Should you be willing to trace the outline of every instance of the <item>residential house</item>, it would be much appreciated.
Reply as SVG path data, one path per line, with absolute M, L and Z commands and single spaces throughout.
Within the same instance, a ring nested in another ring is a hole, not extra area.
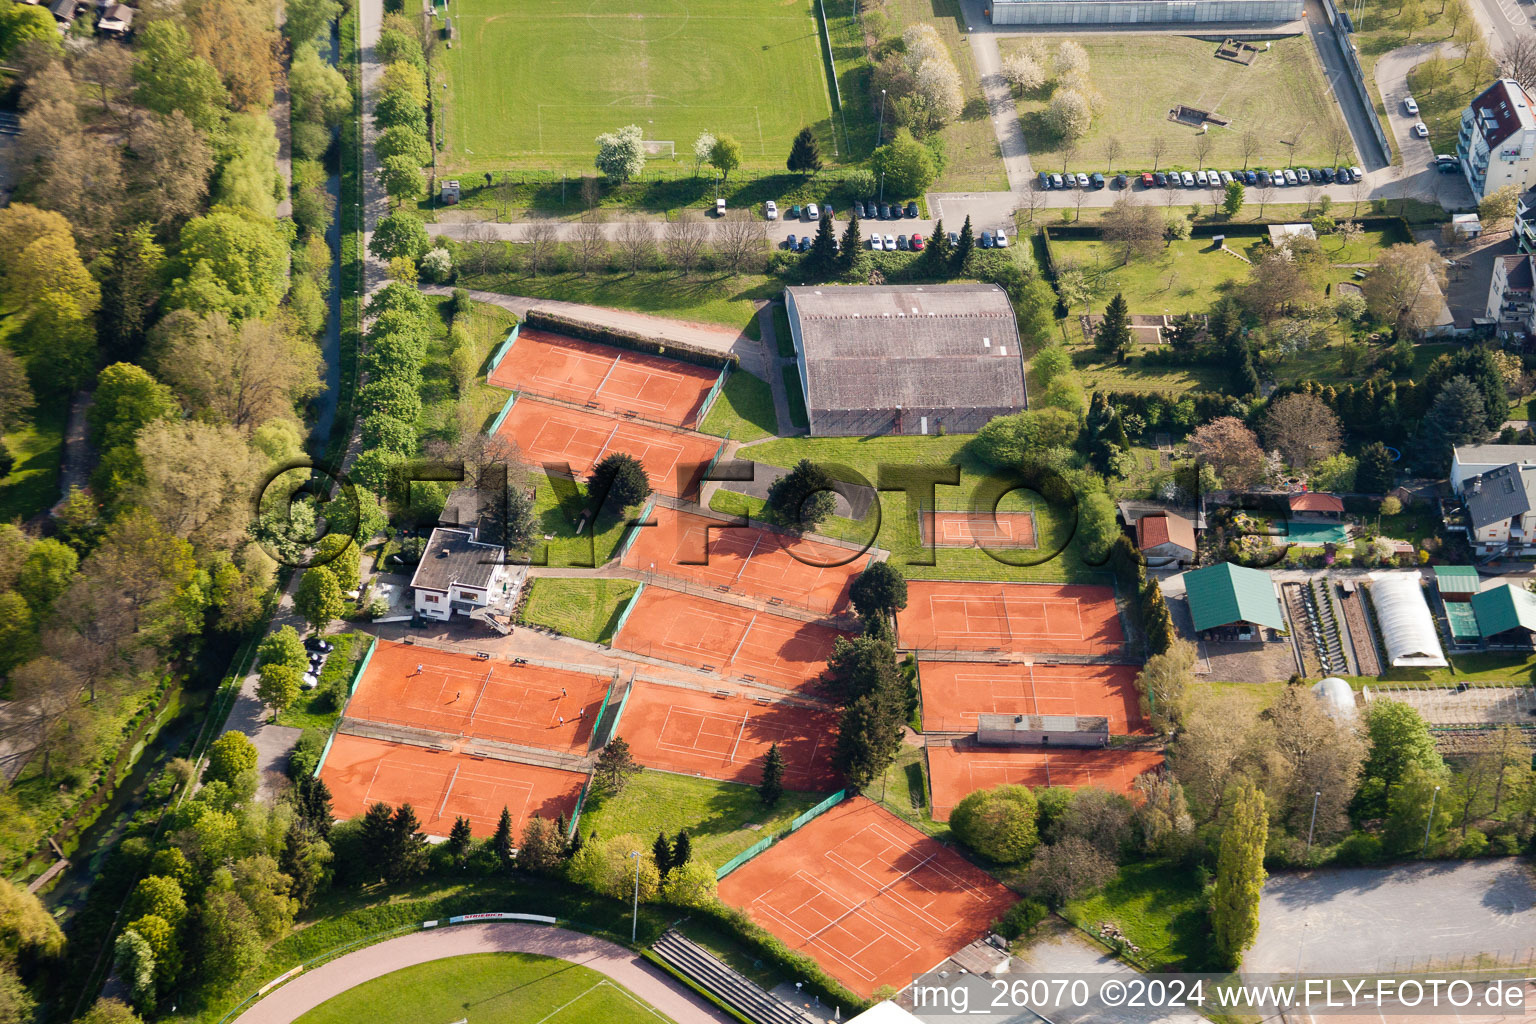
M 470 616 L 490 606 L 508 602 L 510 598 L 503 548 L 478 542 L 472 530 L 439 527 L 433 530 L 411 581 L 416 614 L 426 618 L 447 622 L 455 613 Z
M 1463 113 L 1455 153 L 1476 202 L 1508 185 L 1515 185 L 1522 192 L 1536 184 L 1536 114 L 1531 97 L 1517 81 L 1506 78 L 1498 80 L 1473 99 Z
M 1192 562 L 1196 553 L 1196 534 L 1194 522 L 1190 519 L 1174 513 L 1163 513 L 1141 516 L 1134 524 L 1138 549 L 1150 565 L 1165 565 L 1171 562 Z
M 1536 306 L 1533 302 L 1532 292 L 1536 279 L 1536 257 L 1528 254 L 1511 254 L 1494 258 L 1484 317 L 1493 323 L 1497 335 L 1502 338 L 1525 338 L 1536 333 Z
M 103 8 L 96 27 L 99 33 L 125 39 L 131 32 L 136 9 L 121 3 L 113 3 Z
M 1536 466 L 1536 445 L 1479 444 L 1453 447 L 1453 459 L 1449 475 L 1452 491 L 1459 497 L 1464 497 L 1464 487 L 1467 480 L 1512 463 L 1522 466 Z
M 1467 514 L 1469 537 L 1474 553 L 1479 557 L 1536 553 L 1536 467 L 1512 463 L 1468 479 L 1463 485 L 1462 495 Z

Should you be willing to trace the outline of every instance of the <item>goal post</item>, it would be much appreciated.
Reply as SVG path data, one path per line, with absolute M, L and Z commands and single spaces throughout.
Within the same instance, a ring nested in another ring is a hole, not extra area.
M 675 140 L 641 140 L 647 157 L 666 157 L 672 159 L 676 159 L 675 146 Z

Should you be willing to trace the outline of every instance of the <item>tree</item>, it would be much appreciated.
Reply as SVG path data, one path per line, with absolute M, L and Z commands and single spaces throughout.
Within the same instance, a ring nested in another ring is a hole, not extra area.
M 313 42 L 328 25 L 340 17 L 342 6 L 337 0 L 290 0 L 285 5 L 284 33 L 296 46 Z
M 816 280 L 828 277 L 835 272 L 838 257 L 838 253 L 832 218 L 828 216 L 820 219 L 817 231 L 810 250 L 801 262 L 802 269 L 808 280 Z
M 707 131 L 703 131 L 697 137 L 693 145 L 694 167 L 694 176 L 697 177 L 703 164 L 708 161 L 717 139 L 713 134 Z
M 740 166 L 742 155 L 741 145 L 731 136 L 722 135 L 717 138 L 710 152 L 709 163 L 720 173 L 722 180 L 728 180 L 730 173 Z
M 656 238 L 654 228 L 647 222 L 628 218 L 620 225 L 616 239 L 618 250 L 624 263 L 632 274 L 653 264 L 656 256 Z
M 0 880 L 0 962 L 11 961 L 23 953 L 45 958 L 57 956 L 64 949 L 65 937 L 58 924 L 35 894 L 7 880 Z M 186 908 L 183 902 L 181 909 L 184 914 Z
M 1379 254 L 1376 265 L 1361 285 L 1369 310 L 1379 319 L 1392 324 L 1399 334 L 1415 335 L 1432 324 L 1440 309 L 1445 281 L 1444 260 L 1430 243 L 1392 245 Z
M 825 468 L 807 459 L 801 459 L 791 470 L 771 483 L 767 493 L 767 508 L 780 524 L 797 531 L 812 530 L 835 511 L 835 481 Z
M 257 769 L 258 753 L 253 743 L 242 733 L 231 730 L 224 733 L 210 745 L 207 755 L 207 764 L 203 776 L 204 783 L 221 782 L 233 786 L 236 780 L 245 773 Z
M 896 693 L 896 687 L 887 685 L 859 696 L 844 709 L 833 753 L 833 763 L 843 776 L 848 787 L 855 792 L 861 791 L 886 771 L 900 748 L 902 728 L 906 717 L 905 695 Z
M 1359 454 L 1356 478 L 1356 487 L 1362 491 L 1375 494 L 1383 493 L 1392 487 L 1395 477 L 1391 453 L 1383 442 L 1375 441 L 1362 447 Z
M 1240 211 L 1244 203 L 1246 190 L 1243 183 L 1235 179 L 1227 184 L 1222 205 L 1223 212 L 1229 217 L 1235 217 Z
M 297 699 L 301 691 L 301 672 L 289 664 L 271 663 L 262 667 L 259 673 L 256 692 L 259 699 L 274 711 L 274 720 Z
M 907 128 L 898 128 L 887 143 L 875 150 L 870 159 L 870 169 L 882 180 L 883 190 L 901 198 L 921 196 L 937 177 L 937 169 L 932 150 L 914 138 Z
M 686 908 L 702 908 L 718 903 L 718 885 L 714 867 L 700 861 L 691 861 L 675 867 L 662 882 L 660 889 L 660 897 L 671 905 Z
M 1194 646 L 1184 641 L 1176 641 L 1165 652 L 1151 656 L 1136 677 L 1136 686 L 1140 695 L 1142 712 L 1160 732 L 1166 735 L 1174 731 L 1183 720 L 1188 689 L 1193 684 L 1196 655 Z
M 665 257 L 680 270 L 686 274 L 692 272 L 703 258 L 708 248 L 709 230 L 701 215 L 695 210 L 683 210 L 664 226 L 662 246 Z
M 901 571 L 888 561 L 876 561 L 869 564 L 854 582 L 850 590 L 850 598 L 856 611 L 861 618 L 867 620 L 891 615 L 907 606 L 907 582 Z
M 1266 773 L 1272 817 L 1297 837 L 1315 828 L 1316 834 L 1326 838 L 1344 833 L 1349 828 L 1348 809 L 1360 777 L 1364 748 L 1355 729 L 1336 723 L 1310 691 L 1301 686 L 1288 686 L 1262 715 L 1273 736 L 1266 745 L 1277 753 Z
M 963 223 L 952 257 L 952 266 L 957 270 L 963 272 L 970 256 L 975 247 L 975 238 L 970 216 L 968 214 Z
M 1475 385 L 1467 377 L 1458 375 L 1452 378 L 1440 389 L 1423 421 L 1422 430 L 1424 443 L 1419 458 L 1427 465 L 1438 467 L 1448 466 L 1453 448 L 1483 440 L 1487 435 L 1483 398 Z
M 1393 790 L 1411 770 L 1418 769 L 1432 775 L 1441 774 L 1444 766 L 1427 725 L 1417 711 L 1410 705 L 1390 699 L 1378 699 L 1368 703 L 1365 715 L 1367 754 L 1362 770 L 1364 778 L 1378 783 L 1382 799 L 1390 799 Z
M 1186 803 L 1182 786 L 1170 773 L 1162 772 L 1139 775 L 1133 782 L 1133 790 L 1139 798 L 1134 809 L 1134 815 L 1142 840 L 1143 849 L 1153 856 L 1178 857 L 1188 850 L 1195 826 Z
M 1088 53 L 1082 45 L 1073 40 L 1068 39 L 1059 44 L 1054 54 L 1054 70 L 1057 77 L 1062 77 L 1070 74 L 1087 72 L 1090 65 Z
M 515 850 L 513 836 L 513 824 L 509 809 L 504 805 L 491 841 L 491 848 L 504 871 L 511 866 L 515 856 Z
M 1127 303 L 1122 294 L 1117 293 L 1106 307 L 1104 316 L 1094 331 L 1094 342 L 1096 350 L 1102 354 L 1118 359 L 1123 358 L 1130 348 L 1132 340 Z
M 202 131 L 212 131 L 217 127 L 222 114 L 228 107 L 229 95 L 216 69 L 207 61 L 193 53 L 190 34 L 179 19 L 163 19 L 147 25 L 137 32 L 133 76 L 138 85 L 136 96 L 138 102 L 151 111 L 168 115 L 178 110 Z
M 1511 184 L 1502 187 L 1484 197 L 1479 204 L 1478 211 L 1480 219 L 1488 230 L 1499 230 L 1513 220 L 1521 190 L 1519 185 Z
M 317 635 L 324 632 L 335 619 L 342 617 L 346 608 L 346 599 L 333 572 L 326 566 L 317 566 L 304 571 L 294 595 L 294 607 L 305 619 Z
M 1522 33 L 1515 42 L 1502 49 L 1498 56 L 1499 71 L 1502 77 L 1513 78 L 1528 90 L 1536 87 L 1536 38 Z M 1450 0 L 1446 12 L 1454 35 L 1468 16 L 1468 12 L 1463 0 Z
M 1043 87 L 1047 80 L 1046 72 L 1039 62 L 1023 52 L 1015 52 L 1003 59 L 1002 72 L 1005 80 L 1025 93 L 1033 92 Z
M 1035 797 L 1026 785 L 1001 785 L 993 788 L 973 791 L 960 801 L 951 813 L 950 827 L 960 841 L 980 855 L 998 864 L 1015 864 L 1027 859 L 1038 842 Z
M 547 876 L 556 874 L 565 860 L 566 844 L 565 836 L 555 824 L 541 817 L 531 816 L 526 823 L 516 860 L 519 867 L 532 873 Z
M 759 796 L 765 805 L 771 807 L 776 806 L 783 793 L 783 782 L 785 763 L 777 743 L 772 743 L 764 759 L 761 781 L 758 788 Z
M 415 261 L 420 259 L 432 246 L 424 224 L 418 216 L 404 210 L 398 210 L 377 224 L 369 244 L 369 251 L 378 258 L 386 261 L 403 256 Z
M 1163 223 L 1152 207 L 1133 201 L 1129 195 L 1121 195 L 1104 215 L 1101 222 L 1104 240 L 1119 249 L 1121 266 L 1128 265 L 1133 257 L 1144 257 L 1156 253 L 1163 236 Z
M 568 873 L 571 879 L 615 900 L 629 901 L 635 891 L 638 865 L 638 901 L 647 903 L 655 898 L 660 888 L 661 880 L 655 865 L 645 854 L 647 844 L 637 835 L 625 834 L 597 840 L 588 840 L 572 858 Z
M 858 216 L 856 212 L 851 211 L 849 217 L 848 224 L 844 232 L 839 250 L 839 262 L 845 270 L 851 269 L 859 258 L 863 243 Z
M 232 318 L 261 317 L 275 309 L 287 288 L 288 247 L 276 225 L 225 207 L 216 207 L 208 214 L 189 221 L 182 229 L 176 267 L 181 273 L 173 281 L 166 297 L 171 308 L 186 308 L 201 312 L 221 311 Z
M 16 574 L 14 588 L 26 602 L 31 614 L 41 620 L 52 611 L 55 600 L 65 592 L 77 568 L 79 559 L 74 550 L 54 538 L 43 538 L 32 545 Z
M 99 998 L 83 1016 L 76 1018 L 77 1024 L 142 1024 L 140 1018 L 125 1004 L 117 998 Z
M 1315 463 L 1336 453 L 1340 448 L 1341 434 L 1338 418 L 1318 397 L 1297 391 L 1271 404 L 1264 421 L 1264 431 L 1269 448 L 1278 450 L 1289 466 L 1297 470 L 1305 470 Z
M 629 744 L 621 737 L 614 737 L 603 749 L 594 765 L 593 785 L 601 791 L 616 795 L 621 792 L 632 776 L 643 769 L 634 759 Z
M 1046 122 L 1052 132 L 1060 139 L 1077 140 L 1087 135 L 1092 123 L 1092 105 L 1081 93 L 1068 89 L 1059 89 L 1052 97 L 1046 112 Z
M 1484 427 L 1489 431 L 1499 430 L 1509 413 L 1508 389 L 1505 373 L 1505 365 L 1494 349 L 1481 345 L 1470 345 L 1437 357 L 1431 365 L 1422 382 L 1423 391 L 1430 396 L 1436 396 L 1449 380 L 1458 375 L 1464 376 L 1481 392 L 1484 408 Z
M 646 158 L 643 142 L 643 130 L 637 125 L 631 124 L 613 132 L 600 134 L 597 138 L 598 151 L 594 164 L 613 185 L 621 185 L 641 173 L 645 166 Z
M 419 199 L 425 193 L 425 182 L 420 165 L 413 162 L 409 156 L 395 155 L 383 161 L 378 172 L 378 177 L 387 194 L 394 202 L 397 208 L 406 202 Z
M 446 851 L 452 863 L 462 867 L 467 859 L 473 840 L 471 824 L 467 817 L 461 815 L 456 817 L 445 846 Z
M 597 510 L 610 509 L 617 515 L 643 502 L 653 492 L 643 465 L 635 456 L 622 452 L 612 452 L 597 463 L 588 476 L 588 494 L 594 499 Z
M 1058 907 L 1105 886 L 1116 874 L 1115 863 L 1085 839 L 1073 836 L 1042 847 L 1031 861 L 1023 883 L 1026 892 L 1053 907 Z
M 672 844 L 665 832 L 661 831 L 657 835 L 652 847 L 652 859 L 657 869 L 659 875 L 663 880 L 674 865 Z
M 593 265 L 603 258 L 607 251 L 608 245 L 603 225 L 603 217 L 600 211 L 592 210 L 584 214 L 576 226 L 573 236 L 572 250 L 578 270 L 584 277 L 589 273 Z
M 820 171 L 823 165 L 818 142 L 810 126 L 804 126 L 795 137 L 787 163 L 789 171 L 803 173 Z
M 1257 934 L 1259 897 L 1267 874 L 1262 864 L 1267 840 L 1268 826 L 1263 797 L 1250 780 L 1238 784 L 1229 802 L 1229 813 L 1221 834 L 1216 877 L 1211 897 L 1211 922 L 1217 951 L 1228 967 L 1237 968 L 1244 950 L 1250 946 Z
M 755 219 L 748 210 L 731 210 L 718 226 L 716 232 L 716 253 L 720 263 L 733 274 L 760 270 L 768 251 L 768 242 L 765 222 Z M 837 259 L 835 242 L 832 246 L 834 265 Z M 825 218 L 822 223 L 827 225 L 830 233 L 831 218 Z

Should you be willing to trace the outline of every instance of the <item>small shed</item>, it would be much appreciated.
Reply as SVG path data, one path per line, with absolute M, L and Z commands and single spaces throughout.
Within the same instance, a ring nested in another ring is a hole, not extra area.
M 97 24 L 97 30 L 102 34 L 115 36 L 119 38 L 126 37 L 132 30 L 133 20 L 136 12 L 133 8 L 121 3 L 113 3 L 104 9 Z
M 1289 504 L 1291 515 L 1298 518 L 1307 518 L 1337 520 L 1341 518 L 1344 512 L 1343 501 L 1335 495 L 1319 492 L 1302 492 L 1290 495 Z
M 1451 223 L 1452 229 L 1456 239 L 1470 239 L 1479 237 L 1484 231 L 1477 213 L 1452 214 Z
M 1056 715 L 1000 714 L 980 714 L 978 718 L 977 743 L 984 746 L 1019 746 L 1108 747 L 1110 734 L 1107 717 L 1080 717 Z
M 1135 526 L 1138 549 L 1149 559 L 1190 561 L 1194 558 L 1196 550 L 1195 524 L 1189 519 L 1171 512 L 1144 516 L 1137 520 Z
M 1449 602 L 1467 602 L 1480 591 L 1480 575 L 1474 566 L 1436 566 L 1434 570 L 1436 585 L 1443 600 Z
M 461 187 L 459 179 L 443 181 L 440 188 L 440 199 L 446 205 L 455 205 L 459 203 L 461 198 Z

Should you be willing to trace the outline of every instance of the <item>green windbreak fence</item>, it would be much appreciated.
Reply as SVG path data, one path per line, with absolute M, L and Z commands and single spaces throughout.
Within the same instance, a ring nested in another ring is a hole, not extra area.
M 700 478 L 700 490 L 702 490 L 703 483 L 712 479 L 714 470 L 719 460 L 724 454 L 731 435 L 728 429 L 723 440 L 708 464 L 704 473 Z
M 614 554 L 614 559 L 621 561 L 625 556 L 637 537 L 639 530 L 643 528 L 643 524 L 649 520 L 655 504 L 655 496 L 651 495 L 648 499 L 639 516 L 632 523 Z
M 728 861 L 717 872 L 717 880 L 722 879 L 731 872 L 803 826 L 839 804 L 846 798 L 846 790 L 840 790 L 793 819 L 788 828 L 784 831 L 761 840 Z
M 590 787 L 590 777 L 583 785 L 569 825 L 567 839 L 575 836 L 578 825 Z
M 726 365 L 721 371 L 704 400 L 697 415 L 697 424 L 701 425 L 719 394 L 731 371 L 730 365 Z
M 506 354 L 513 346 L 518 338 L 521 322 L 513 326 L 507 337 L 499 347 L 490 360 L 488 367 L 487 376 L 495 371 Z
M 508 398 L 502 409 L 493 422 L 488 431 L 489 435 L 494 436 L 511 410 L 517 398 L 517 393 L 513 392 Z
M 617 640 L 629 616 L 639 601 L 641 594 L 645 588 L 643 581 L 638 586 L 616 622 L 610 638 L 610 645 Z
M 619 685 L 620 676 L 617 669 L 594 719 L 594 728 L 589 749 L 597 745 L 601 735 L 600 731 L 605 713 L 613 694 L 615 687 Z
M 347 700 L 343 707 L 331 734 L 313 771 L 313 776 L 318 777 L 330 750 L 335 736 L 339 730 L 340 721 L 345 715 L 347 706 L 370 661 L 378 643 L 378 639 L 375 635 L 371 639 L 367 650 L 357 666 L 348 689 Z

